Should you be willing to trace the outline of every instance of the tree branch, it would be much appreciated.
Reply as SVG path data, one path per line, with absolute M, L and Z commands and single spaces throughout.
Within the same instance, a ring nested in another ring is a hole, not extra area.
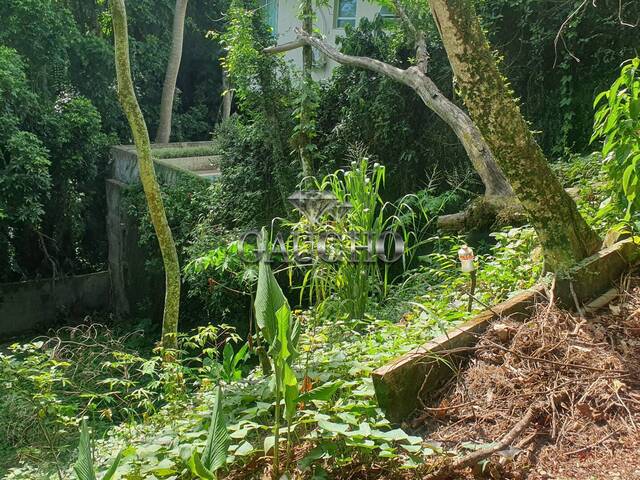
M 511 188 L 496 163 L 492 153 L 479 131 L 467 114 L 444 95 L 423 69 L 424 65 L 411 66 L 405 70 L 373 58 L 348 55 L 341 52 L 317 36 L 310 35 L 296 27 L 297 39 L 291 42 L 263 49 L 264 53 L 270 54 L 286 52 L 307 45 L 314 47 L 336 62 L 343 65 L 362 68 L 388 77 L 407 86 L 416 92 L 423 101 L 425 105 L 450 126 L 464 147 L 475 169 L 478 173 L 486 188 L 486 194 L 490 196 L 508 196 L 513 194 Z
M 395 10 L 402 21 L 413 34 L 416 48 L 416 62 L 421 71 L 426 72 L 429 58 L 428 49 L 427 51 L 425 36 L 423 31 L 418 29 L 410 18 L 403 6 L 401 4 L 399 0 L 392 0 Z
M 494 454 L 509 447 L 534 419 L 540 410 L 540 405 L 534 405 L 529 408 L 525 414 L 502 439 L 494 444 L 490 447 L 477 450 L 459 459 L 443 469 L 437 471 L 425 477 L 425 480 L 438 480 L 444 478 L 449 478 L 449 474 L 467 467 L 471 467 Z
M 263 49 L 263 52 L 267 54 L 275 54 L 282 53 L 300 48 L 307 44 L 305 42 L 297 38 L 296 40 L 282 44 L 270 47 Z
M 296 27 L 295 32 L 297 36 L 297 40 L 272 47 L 265 48 L 263 52 L 269 54 L 281 53 L 299 48 L 305 45 L 311 46 L 322 52 L 328 57 L 340 64 L 364 68 L 387 76 L 397 81 L 411 86 L 407 77 L 407 71 L 378 60 L 367 57 L 353 56 L 342 53 L 319 38 L 308 34 L 300 29 Z

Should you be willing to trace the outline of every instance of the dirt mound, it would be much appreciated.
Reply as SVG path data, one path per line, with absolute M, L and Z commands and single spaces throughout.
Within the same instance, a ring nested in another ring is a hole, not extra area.
M 461 452 L 456 461 L 449 459 L 438 467 L 436 478 L 452 477 L 455 471 L 475 463 L 493 447 L 501 450 L 481 463 L 484 476 L 497 478 L 640 478 L 640 460 L 636 453 L 640 438 L 637 427 L 640 423 L 640 280 L 627 281 L 624 294 L 606 310 L 587 318 L 559 310 L 552 304 L 539 304 L 530 319 L 523 323 L 504 319 L 493 324 L 479 340 L 468 367 L 454 379 L 443 396 L 414 420 L 413 426 L 422 429 L 425 436 Z M 629 457 L 626 462 L 620 458 L 619 451 L 628 451 Z M 470 462 L 461 461 L 466 455 Z

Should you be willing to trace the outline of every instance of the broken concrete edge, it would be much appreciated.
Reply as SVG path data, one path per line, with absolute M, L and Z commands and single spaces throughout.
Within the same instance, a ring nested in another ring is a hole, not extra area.
M 475 316 L 461 325 L 417 348 L 373 372 L 372 376 L 377 402 L 391 422 L 398 423 L 413 413 L 426 395 L 439 389 L 455 372 L 477 341 L 478 336 L 483 333 L 491 322 L 507 317 L 527 317 L 538 298 L 547 288 L 543 285 L 537 285 L 531 289 L 521 293 Z M 573 303 L 574 296 L 580 301 L 591 300 L 609 290 L 621 275 L 640 260 L 640 246 L 631 239 L 626 239 L 613 245 L 582 261 L 563 278 L 556 280 L 555 297 L 566 303 L 566 294 L 568 290 Z M 598 275 L 594 274 L 599 270 L 604 273 Z
M 526 316 L 538 297 L 544 290 L 544 286 L 538 286 L 523 292 L 491 308 L 480 313 L 469 320 L 384 366 L 379 368 L 372 373 L 374 387 L 378 403 L 390 421 L 397 423 L 410 415 L 419 406 L 419 398 L 439 388 L 455 371 L 457 362 L 456 357 L 465 357 L 464 349 L 474 345 L 477 339 L 492 321 L 500 318 L 518 316 Z
M 556 277 L 554 293 L 560 304 L 566 308 L 580 308 L 583 303 L 587 303 L 611 288 L 623 273 L 640 261 L 640 245 L 637 238 L 628 238 L 602 250 L 580 262 L 568 272 Z
M 110 155 L 112 164 L 110 176 L 115 179 L 128 184 L 138 184 L 139 178 L 137 160 L 137 153 L 135 145 L 115 145 L 110 148 Z M 219 156 L 200 156 L 162 159 L 160 158 L 152 158 L 158 179 L 162 182 L 170 184 L 175 183 L 178 175 L 185 175 L 199 180 L 204 183 L 210 183 L 207 179 L 201 176 L 195 171 L 178 164 L 178 160 L 190 160 L 204 158 L 209 160 L 214 159 L 219 163 Z M 213 142 L 182 142 L 184 143 L 152 144 L 152 149 L 179 148 L 186 148 L 204 146 L 212 146 Z

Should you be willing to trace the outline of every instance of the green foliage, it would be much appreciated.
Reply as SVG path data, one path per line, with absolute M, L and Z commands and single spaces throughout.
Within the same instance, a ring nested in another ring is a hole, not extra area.
M 0 159 L 2 167 L 0 178 L 0 210 L 3 214 L 3 220 L 10 223 L 15 227 L 26 226 L 36 229 L 40 227 L 45 209 L 45 203 L 50 194 L 51 180 L 49 172 L 50 163 L 48 151 L 36 136 L 27 132 L 17 132 L 10 137 L 4 148 L 0 150 Z
M 222 274 L 218 277 L 205 269 L 195 268 L 191 261 L 202 256 L 202 253 L 229 243 L 235 236 L 234 231 L 224 227 L 221 220 L 223 214 L 234 213 L 229 211 L 224 212 L 220 197 L 225 194 L 218 181 L 213 184 L 191 175 L 181 175 L 174 184 L 161 186 L 167 217 L 174 236 L 181 265 L 186 265 L 181 308 L 181 324 L 188 325 L 226 322 L 241 327 L 240 332 L 244 334 L 243 320 L 249 307 L 249 297 L 243 299 L 241 281 L 234 276 Z M 144 253 L 144 267 L 151 282 L 162 277 L 162 264 L 154 230 L 147 212 L 144 195 L 140 186 L 135 186 L 125 196 L 125 208 L 138 227 L 138 243 Z M 143 316 L 151 315 L 147 305 L 135 305 L 137 313 Z M 220 284 L 215 284 L 213 278 L 220 278 Z
M 81 431 L 78 449 L 78 458 L 74 466 L 74 470 L 78 480 L 96 480 L 96 475 L 94 469 L 89 431 L 85 420 L 83 420 L 81 426 Z M 111 480 L 115 474 L 121 459 L 121 453 L 119 453 L 108 470 L 104 474 L 101 478 L 104 480 Z
M 228 52 L 222 61 L 234 86 L 239 115 L 219 127 L 214 134 L 214 141 L 221 156 L 220 201 L 221 222 L 232 228 L 260 228 L 276 216 L 283 214 L 286 208 L 286 199 L 293 190 L 300 171 L 290 151 L 289 144 L 295 123 L 292 114 L 291 98 L 296 94 L 290 80 L 289 69 L 281 57 L 261 54 L 262 48 L 273 42 L 272 34 L 259 12 L 257 2 L 248 0 L 232 2 L 228 15 L 229 19 L 226 30 L 220 35 L 220 41 Z
M 205 446 L 201 456 L 195 450 L 190 460 L 190 467 L 193 474 L 198 478 L 209 480 L 215 480 L 217 477 L 216 473 L 221 467 L 225 465 L 230 442 L 230 438 L 223 415 L 222 394 L 222 388 L 218 387 L 215 394 L 210 423 Z
M 15 459 L 33 456 L 39 457 L 43 468 L 50 462 L 56 462 L 61 452 L 67 452 L 76 437 L 76 427 L 81 418 L 88 417 L 92 425 L 100 431 L 117 423 L 146 418 L 167 403 L 183 401 L 201 385 L 208 385 L 223 378 L 222 369 L 211 366 L 225 360 L 222 346 L 239 340 L 233 329 L 225 325 L 202 327 L 193 332 L 179 336 L 181 363 L 168 363 L 163 361 L 159 352 L 152 353 L 143 341 L 140 331 L 119 337 L 105 327 L 94 325 L 61 329 L 56 336 L 41 339 L 28 343 L 11 345 L 7 353 L 0 353 L 0 376 L 7 387 L 0 394 L 0 436 L 4 460 L 0 466 L 15 465 Z M 231 365 L 237 370 L 242 354 L 235 354 Z M 146 349 L 139 352 L 140 344 Z M 233 379 L 237 378 L 234 370 Z
M 221 174 L 215 185 L 218 193 L 217 216 L 219 222 L 231 229 L 238 228 L 257 228 L 270 222 L 272 218 L 283 214 L 287 207 L 287 198 L 295 186 L 296 173 L 300 169 L 295 167 L 287 149 L 288 130 L 281 130 L 276 127 L 284 125 L 289 126 L 290 118 L 281 116 L 282 111 L 263 110 L 258 103 L 255 109 L 247 115 L 253 119 L 234 117 L 217 129 L 214 139 L 221 156 L 220 166 Z
M 102 131 L 101 118 L 94 106 L 85 98 L 62 94 L 53 102 L 38 96 L 26 80 L 24 61 L 11 49 L 0 46 L 0 124 L 3 128 L 0 134 L 0 188 L 2 192 L 0 228 L 0 281 L 19 280 L 39 275 L 46 276 L 88 270 L 101 262 L 90 258 L 105 253 L 104 228 L 104 194 L 102 173 L 110 140 Z
M 318 124 L 318 143 L 320 152 L 325 160 L 325 169 L 333 170 L 341 165 L 332 162 L 344 158 L 355 144 L 365 145 L 369 155 L 387 167 L 387 180 L 384 199 L 393 200 L 423 188 L 435 172 L 444 172 L 447 176 L 438 176 L 438 182 L 431 185 L 438 193 L 449 187 L 447 181 L 456 176 L 468 176 L 471 181 L 467 182 L 471 190 L 480 191 L 481 183 L 470 174 L 471 168 L 464 151 L 450 128 L 428 109 L 413 90 L 384 76 L 353 67 L 337 66 L 330 80 L 321 88 Z M 357 28 L 347 30 L 345 36 L 338 39 L 341 51 L 347 54 L 376 58 L 401 68 L 411 67 L 415 53 L 412 41 L 398 26 L 387 28 L 382 17 L 371 21 L 362 18 Z M 435 30 L 430 31 L 428 47 L 430 54 L 429 75 L 448 98 L 453 97 L 450 67 Z
M 356 245 L 375 245 L 375 241 L 386 231 L 397 232 L 404 243 L 404 251 L 399 263 L 404 266 L 408 265 L 420 246 L 426 232 L 435 216 L 427 217 L 431 212 L 425 211 L 415 197 L 405 197 L 394 204 L 382 201 L 382 192 L 386 178 L 385 167 L 377 163 L 372 164 L 365 152 L 355 148 L 349 168 L 335 172 L 316 182 L 316 190 L 331 192 L 340 204 L 349 204 L 350 208 L 340 214 L 333 211 L 327 212 L 312 224 L 307 218 L 288 224 L 293 234 L 305 239 L 298 256 L 303 257 L 308 255 L 307 244 L 317 245 L 322 234 L 333 240 L 326 241 L 328 257 L 331 261 L 314 254 L 309 256 L 311 262 L 291 266 L 295 270 L 299 270 L 303 278 L 299 285 L 291 285 L 300 291 L 300 302 L 314 305 L 320 315 L 326 318 L 343 315 L 351 319 L 363 319 L 370 301 L 382 301 L 387 294 L 391 281 L 389 264 L 383 265 L 373 257 L 374 253 L 360 249 L 354 250 Z M 395 256 L 390 249 L 396 245 L 386 243 L 384 253 L 389 259 Z M 288 245 L 292 250 L 288 256 L 294 259 L 293 245 Z M 291 276 L 292 282 L 297 281 L 297 276 Z M 336 245 L 330 245 L 335 239 Z
M 603 214 L 612 209 L 616 202 L 624 206 L 625 220 L 629 221 L 637 211 L 640 204 L 640 165 L 640 115 L 640 58 L 634 58 L 624 65 L 618 78 L 609 89 L 596 97 L 594 105 L 597 110 L 595 117 L 594 130 L 592 141 L 598 139 L 603 141 L 602 154 L 605 169 L 611 183 L 612 197 L 603 210 Z
M 274 451 L 273 456 L 275 476 L 279 475 L 280 469 L 279 463 L 280 433 L 280 404 L 284 399 L 285 411 L 285 417 L 287 421 L 287 452 L 289 452 L 290 440 L 290 427 L 295 413 L 298 396 L 298 385 L 296 376 L 292 368 L 293 363 L 299 355 L 296 349 L 299 338 L 300 330 L 300 324 L 292 317 L 290 308 L 267 262 L 262 260 L 259 267 L 259 275 L 255 300 L 256 320 L 264 339 L 269 347 L 269 355 L 273 364 L 275 397 L 275 418 L 273 430 L 273 437 L 266 437 L 264 445 L 265 454 L 273 447 Z
M 194 146 L 192 147 L 166 148 L 153 148 L 152 150 L 154 158 L 161 159 L 206 156 L 213 156 L 217 154 L 216 148 L 209 146 Z
M 537 139 L 547 155 L 562 156 L 568 148 L 577 153 L 589 153 L 588 146 L 592 123 L 591 104 L 594 92 L 601 91 L 611 84 L 621 63 L 637 53 L 637 28 L 621 24 L 621 18 L 632 25 L 638 21 L 638 11 L 628 3 L 624 6 L 616 0 L 605 0 L 595 3 L 569 2 L 552 5 L 542 0 L 477 0 L 478 12 L 491 42 L 497 49 L 502 59 L 501 68 L 521 102 L 524 116 L 531 121 L 533 130 L 539 132 Z M 562 24 L 564 27 L 555 41 Z
M 242 370 L 239 368 L 243 362 L 247 359 L 249 347 L 249 343 L 245 343 L 236 353 L 231 344 L 227 343 L 223 349 L 222 368 L 220 374 L 223 379 L 229 383 L 235 380 L 239 380 L 242 375 Z
M 370 375 L 373 370 L 425 342 L 468 317 L 466 308 L 468 278 L 459 272 L 456 252 L 463 240 L 455 237 L 436 237 L 429 241 L 430 253 L 420 257 L 421 267 L 405 275 L 402 283 L 394 285 L 384 302 L 371 306 L 363 321 L 348 321 L 338 317 L 319 323 L 310 312 L 289 312 L 284 301 L 274 317 L 264 323 L 275 322 L 271 355 L 282 368 L 278 369 L 281 401 L 274 402 L 274 379 L 256 367 L 243 379 L 233 381 L 226 386 L 224 404 L 227 430 L 231 439 L 225 461 L 237 473 L 275 446 L 274 410 L 287 421 L 289 444 L 304 444 L 306 453 L 297 466 L 312 475 L 339 468 L 357 456 L 364 462 L 388 458 L 400 468 L 416 468 L 443 451 L 443 446 L 423 440 L 389 424 L 376 404 Z M 95 463 L 103 469 L 111 465 L 113 452 L 126 446 L 118 472 L 124 479 L 135 480 L 153 475 L 159 478 L 189 472 L 199 467 L 192 452 L 204 452 L 211 427 L 220 423 L 204 419 L 218 417 L 220 394 L 210 385 L 217 380 L 209 368 L 193 368 L 193 355 L 187 352 L 181 369 L 188 394 L 170 395 L 154 416 L 145 417 L 145 421 L 111 429 L 109 437 L 97 444 Z M 474 309 L 478 311 L 501 300 L 518 289 L 531 287 L 540 273 L 543 261 L 537 257 L 535 236 L 531 228 L 507 229 L 495 236 L 496 244 L 478 248 L 478 284 Z M 220 350 L 227 341 L 206 328 L 183 340 L 184 348 L 203 350 L 214 341 Z M 38 478 L 37 471 L 26 465 L 14 469 L 5 476 L 10 480 Z M 8 418 L 26 410 L 22 405 L 8 400 L 0 409 Z M 280 297 L 272 276 L 262 275 L 271 287 L 260 289 L 276 298 Z M 27 375 L 42 379 L 42 372 L 56 372 L 63 367 L 52 368 L 48 363 Z M 135 367 L 107 374 L 120 379 L 135 372 Z M 176 371 L 161 382 L 176 384 Z M 134 386 L 141 388 L 140 380 L 130 377 Z M 72 365 L 85 365 L 91 362 L 79 360 Z M 7 391 L 14 394 L 21 390 L 16 386 Z M 123 390 L 114 383 L 109 390 Z M 282 436 L 286 429 L 278 428 L 277 435 Z M 66 402 L 77 397 L 68 393 Z M 264 302 L 274 308 L 278 302 Z
M 255 28 L 258 24 L 264 26 L 256 14 L 256 10 L 247 8 L 242 1 L 233 1 L 227 13 L 228 19 L 225 32 L 220 37 L 220 41 L 227 51 L 226 55 L 223 59 L 223 65 L 235 85 L 235 91 L 239 98 L 240 102 L 246 102 L 251 95 L 251 91 L 255 88 L 253 84 L 259 77 L 259 71 L 262 55 L 258 49 Z M 261 33 L 265 32 L 264 27 Z

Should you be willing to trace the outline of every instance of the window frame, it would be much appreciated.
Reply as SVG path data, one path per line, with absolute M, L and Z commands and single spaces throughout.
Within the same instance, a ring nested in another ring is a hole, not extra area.
M 349 0 L 335 0 L 334 9 L 334 29 L 344 29 L 347 24 L 351 25 L 352 27 L 356 26 L 358 6 L 358 0 L 353 0 L 355 4 L 355 9 L 353 17 L 344 17 L 340 16 L 340 3 Z M 340 24 L 341 21 L 346 23 Z
M 383 5 L 377 15 L 381 17 L 383 20 L 388 21 L 394 21 L 398 20 L 398 15 L 389 8 Z
M 279 0 L 261 0 L 260 5 L 263 11 L 263 19 L 268 26 L 272 29 L 272 34 L 277 36 L 278 32 L 279 3 Z M 270 22 L 273 21 L 273 24 Z

